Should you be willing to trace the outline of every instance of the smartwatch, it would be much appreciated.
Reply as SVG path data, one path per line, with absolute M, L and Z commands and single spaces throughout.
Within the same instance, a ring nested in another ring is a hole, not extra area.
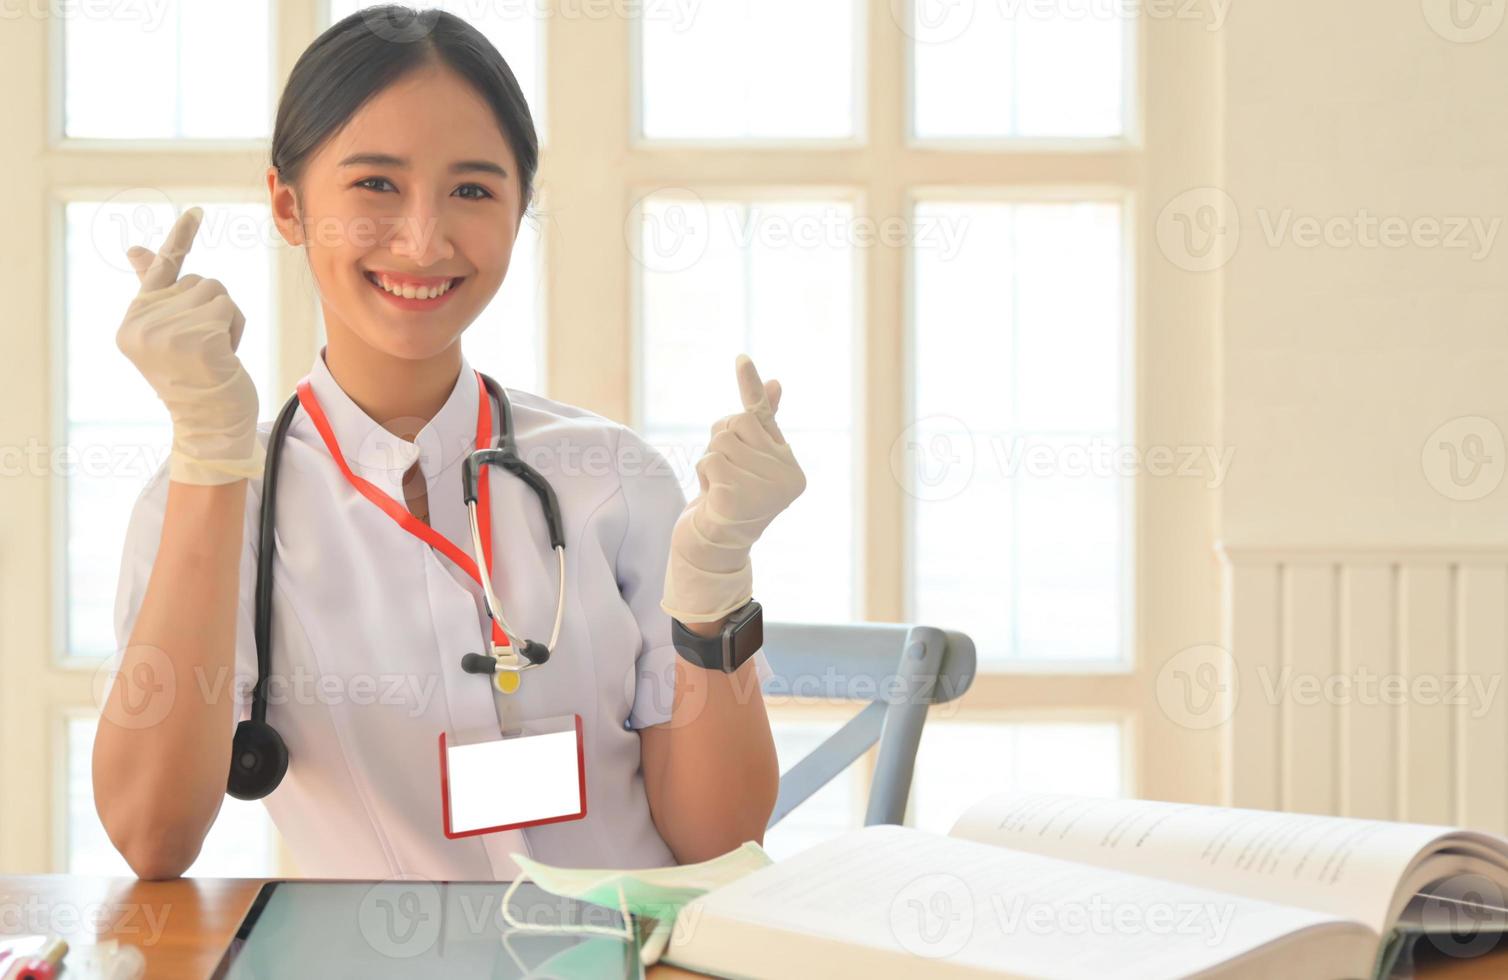
M 709 637 L 700 636 L 672 616 L 672 638 L 674 646 L 683 658 L 700 667 L 730 673 L 736 670 L 763 646 L 762 606 L 752 599 L 729 615 L 720 633 Z

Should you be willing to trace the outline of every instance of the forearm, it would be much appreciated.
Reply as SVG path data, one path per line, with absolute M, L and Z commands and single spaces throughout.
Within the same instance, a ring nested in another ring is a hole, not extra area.
M 172 877 L 182 873 L 195 856 L 223 798 L 229 763 L 233 720 L 235 624 L 246 488 L 245 479 L 216 487 L 170 483 L 161 540 L 142 605 L 99 722 L 93 757 L 93 777 L 97 810 L 111 840 L 141 877 Z
M 746 840 L 760 841 L 778 795 L 779 771 L 774 744 L 753 657 L 731 674 L 701 668 L 682 659 L 677 660 L 672 718 L 667 728 L 667 752 L 653 808 L 656 825 L 680 863 L 693 863 L 730 851 Z M 716 635 L 724 625 L 720 622 L 687 625 L 703 636 Z

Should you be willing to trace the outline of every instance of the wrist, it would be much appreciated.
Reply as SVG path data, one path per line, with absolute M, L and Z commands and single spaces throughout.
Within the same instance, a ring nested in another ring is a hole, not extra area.
M 691 623 L 683 623 L 688 630 L 697 635 L 704 638 L 709 638 L 720 634 L 728 618 L 725 616 L 714 621 Z
M 753 657 L 763 645 L 763 623 L 762 608 L 756 600 L 749 599 L 723 620 L 701 624 L 707 627 L 717 626 L 717 630 L 711 635 L 696 630 L 679 619 L 673 618 L 671 626 L 672 643 L 681 657 L 691 663 L 702 668 L 732 674 Z

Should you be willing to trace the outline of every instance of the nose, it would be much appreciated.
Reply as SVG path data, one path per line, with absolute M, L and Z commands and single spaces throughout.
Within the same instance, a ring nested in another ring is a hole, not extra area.
M 454 253 L 441 210 L 422 199 L 422 195 L 414 195 L 412 204 L 398 217 L 398 226 L 389 242 L 389 248 L 395 256 L 402 257 L 416 266 L 422 268 L 450 259 Z

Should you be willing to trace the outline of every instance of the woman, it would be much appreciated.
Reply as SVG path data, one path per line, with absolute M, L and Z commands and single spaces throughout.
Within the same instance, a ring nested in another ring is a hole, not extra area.
M 274 547 L 268 714 L 292 761 L 265 803 L 302 873 L 316 877 L 506 879 L 518 873 L 509 851 L 571 866 L 646 867 L 700 861 L 761 837 L 777 793 L 778 768 L 758 682 L 769 672 L 761 654 L 729 673 L 696 665 L 672 644 L 672 615 L 698 636 L 713 637 L 752 596 L 749 548 L 772 518 L 804 490 L 805 479 L 774 421 L 780 386 L 761 382 L 746 356 L 735 367 L 745 410 L 719 420 L 698 469 L 701 491 L 688 505 L 666 461 L 631 430 L 581 409 L 520 391 L 508 392 L 518 450 L 554 487 L 565 537 L 564 616 L 550 658 L 507 694 L 459 663 L 498 641 L 479 583 L 462 565 L 475 554 L 460 486 L 461 459 L 497 431 L 481 424 L 495 409 L 461 351 L 460 336 L 499 290 L 532 192 L 539 150 L 528 108 L 507 63 L 475 29 L 450 14 L 384 6 L 347 17 L 316 40 L 295 65 L 279 104 L 267 178 L 273 216 L 284 240 L 304 250 L 319 293 L 327 339 L 306 380 L 280 455 L 274 540 L 257 540 L 270 424 L 259 425 L 256 391 L 234 353 L 245 321 L 219 282 L 178 273 L 201 217 L 186 211 L 156 255 L 138 246 L 128 253 L 142 283 L 116 341 L 161 397 L 173 421 L 173 455 L 137 500 L 126 542 L 115 618 L 123 653 L 98 726 L 93 769 L 97 809 L 111 840 L 142 878 L 177 877 L 194 861 L 226 791 L 234 729 L 244 718 L 257 667 L 253 612 L 258 547 Z M 501 709 L 523 718 L 580 714 L 588 807 L 586 817 L 452 840 L 442 831 L 437 736 L 498 738 Z M 490 512 L 490 569 L 502 616 L 519 636 L 544 640 L 555 621 L 559 573 L 539 499 L 521 480 L 495 469 L 481 495 Z

